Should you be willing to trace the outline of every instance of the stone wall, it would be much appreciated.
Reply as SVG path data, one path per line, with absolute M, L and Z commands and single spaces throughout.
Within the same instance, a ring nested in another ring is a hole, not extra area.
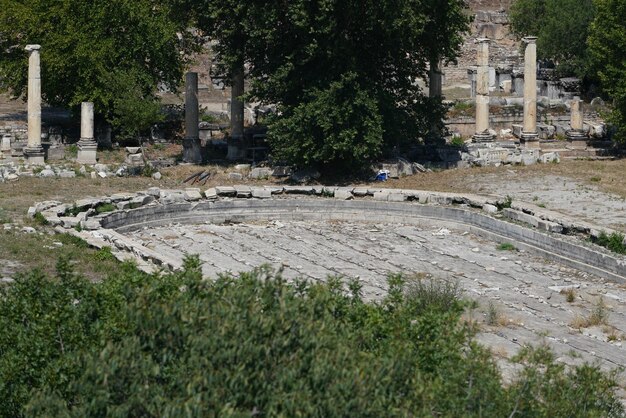
M 462 47 L 457 65 L 451 64 L 444 68 L 445 79 L 444 83 L 447 87 L 469 84 L 467 70 L 476 65 L 476 39 L 482 37 L 489 38 L 492 42 L 490 46 L 490 65 L 494 68 L 508 68 L 519 65 L 522 59 L 519 50 L 519 43 L 510 32 L 510 27 L 508 11 L 512 2 L 511 0 L 473 0 L 468 2 L 474 17 L 474 21 L 471 26 L 471 31 Z
M 622 284 L 626 275 L 625 259 L 600 247 L 592 246 L 569 234 L 575 233 L 595 237 L 601 232 L 598 227 L 528 203 L 517 203 L 500 197 L 399 189 L 308 186 L 284 186 L 250 187 L 241 185 L 210 188 L 203 192 L 199 189 L 165 190 L 154 188 L 135 194 L 118 194 L 107 197 L 83 199 L 72 205 L 65 205 L 55 201 L 42 202 L 29 209 L 30 216 L 40 213 L 61 232 L 75 233 L 96 247 L 112 246 L 169 268 L 180 268 L 180 262 L 124 237 L 123 233 L 147 227 L 177 223 L 210 223 L 241 222 L 252 220 L 299 220 L 304 219 L 366 221 L 375 216 L 378 221 L 405 223 L 412 223 L 422 218 L 435 219 L 462 225 L 470 232 L 498 242 L 514 242 L 520 248 L 566 265 Z M 103 204 L 117 206 L 118 210 L 111 213 L 98 214 L 97 208 Z M 77 233 L 75 225 L 81 225 L 83 231 Z M 74 216 L 72 210 L 82 211 Z

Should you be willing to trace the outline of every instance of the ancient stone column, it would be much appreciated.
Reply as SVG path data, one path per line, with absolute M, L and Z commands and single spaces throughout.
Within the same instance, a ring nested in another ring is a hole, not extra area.
M 441 63 L 437 60 L 433 60 L 430 62 L 429 75 L 429 97 L 433 98 L 442 97 L 442 86 L 443 76 L 441 68 Z
M 536 43 L 537 37 L 530 36 L 523 39 L 526 44 L 525 55 L 524 78 L 524 104 L 523 127 L 521 138 L 526 147 L 533 148 L 539 148 L 537 128 L 537 52 Z
M 183 160 L 188 163 L 198 164 L 202 163 L 202 153 L 199 136 L 199 127 L 198 84 L 198 74 L 194 72 L 187 72 L 185 79 L 185 125 L 186 133 L 183 142 Z
M 244 134 L 244 103 L 241 99 L 244 93 L 244 82 L 245 78 L 243 65 L 241 68 L 236 69 L 233 74 L 231 92 L 231 136 L 228 142 L 228 152 L 227 159 L 232 160 L 237 160 L 245 157 Z
M 28 87 L 28 136 L 27 147 L 23 150 L 28 164 L 44 164 L 44 151 L 41 142 L 41 80 L 40 57 L 40 45 L 27 45 L 25 49 L 29 52 Z
M 489 39 L 480 37 L 477 41 L 477 64 L 476 87 L 476 132 L 473 138 L 473 142 L 481 142 L 492 141 L 496 138 L 489 132 Z
M 436 101 L 442 101 L 442 90 L 443 74 L 441 68 L 441 62 L 435 58 L 430 61 L 429 76 L 429 97 Z M 429 143 L 436 143 L 443 140 L 442 122 L 434 119 L 431 124 L 430 131 L 428 137 L 426 138 Z
M 567 138 L 570 141 L 573 148 L 578 148 L 585 149 L 587 146 L 587 135 L 584 131 L 582 102 L 579 97 L 575 97 L 571 102 L 571 108 L 570 112 L 571 120 L 570 124 L 571 129 L 566 132 Z
M 91 102 L 82 102 L 81 107 L 81 137 L 78 143 L 78 149 L 77 162 L 81 164 L 96 164 L 96 160 L 97 144 L 94 138 L 94 104 Z

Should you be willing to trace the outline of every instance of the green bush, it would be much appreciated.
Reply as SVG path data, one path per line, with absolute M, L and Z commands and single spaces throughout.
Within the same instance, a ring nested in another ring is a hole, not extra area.
M 608 235 L 605 231 L 601 231 L 597 238 L 592 238 L 592 241 L 598 245 L 602 246 L 616 253 L 621 254 L 626 254 L 626 247 L 624 244 L 624 235 L 618 232 L 614 232 Z
M 0 287 L 0 417 L 36 416 L 122 416 L 163 417 L 246 416 L 392 416 L 581 416 L 617 416 L 624 412 L 614 393 L 615 380 L 595 367 L 583 366 L 567 370 L 543 350 L 524 350 L 518 359 L 523 367 L 518 379 L 505 387 L 491 354 L 473 341 L 473 329 L 460 319 L 464 306 L 457 283 L 409 280 L 401 275 L 390 276 L 388 295 L 378 303 L 365 303 L 359 282 L 329 278 L 326 284 L 297 281 L 291 284 L 265 267 L 236 277 L 225 275 L 213 281 L 203 280 L 198 257 L 188 258 L 181 273 L 144 275 L 131 264 L 123 264 L 122 273 L 96 284 L 73 273 L 69 260 L 60 260 L 53 280 L 36 271 L 17 276 L 14 284 Z
M 346 168 L 361 168 L 381 155 L 383 143 L 383 129 L 379 106 L 376 99 L 360 86 L 355 74 L 347 74 L 339 81 L 333 82 L 325 89 L 314 89 L 309 95 L 309 99 L 294 107 L 282 107 L 280 116 L 270 118 L 269 123 L 268 140 L 272 146 L 274 159 L 288 162 L 301 166 L 332 166 Z

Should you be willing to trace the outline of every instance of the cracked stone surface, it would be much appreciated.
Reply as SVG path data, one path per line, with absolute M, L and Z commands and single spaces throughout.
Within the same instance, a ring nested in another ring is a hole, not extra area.
M 602 192 L 595 186 L 580 183 L 570 178 L 551 175 L 539 177 L 525 177 L 518 180 L 516 172 L 510 169 L 506 174 L 474 176 L 467 183 L 469 188 L 475 191 L 494 193 L 504 196 L 510 195 L 515 199 L 544 205 L 548 208 L 606 227 L 626 231 L 626 201 L 618 196 Z
M 626 321 L 626 287 L 593 276 L 520 251 L 499 251 L 495 244 L 450 225 L 425 220 L 420 226 L 396 224 L 304 221 L 282 222 L 277 221 L 227 225 L 178 225 L 140 230 L 126 235 L 152 249 L 172 256 L 183 257 L 185 253 L 198 253 L 203 263 L 203 273 L 210 278 L 222 273 L 248 271 L 264 263 L 282 269 L 286 278 L 303 277 L 312 280 L 323 280 L 330 275 L 336 275 L 360 278 L 366 299 L 378 299 L 386 292 L 386 274 L 398 272 L 426 274 L 438 278 L 458 281 L 468 297 L 477 300 L 481 306 L 470 315 L 482 325 L 478 340 L 492 348 L 499 360 L 505 378 L 511 377 L 514 367 L 507 360 L 526 344 L 548 343 L 560 361 L 573 365 L 585 362 L 597 362 L 607 370 L 626 364 Z M 601 298 L 609 311 L 608 325 L 578 329 L 574 324 L 588 317 Z M 499 313 L 497 323 L 490 325 L 485 322 L 490 301 Z M 568 303 L 564 294 L 558 292 L 564 287 L 574 287 L 576 297 L 574 302 Z

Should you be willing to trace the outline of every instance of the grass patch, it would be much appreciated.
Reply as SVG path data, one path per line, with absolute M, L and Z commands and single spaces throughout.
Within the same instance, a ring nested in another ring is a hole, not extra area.
M 99 250 L 94 253 L 94 258 L 95 260 L 100 262 L 105 261 L 111 261 L 116 259 L 112 252 L 110 247 L 106 246 Z
M 590 178 L 590 181 L 593 182 L 600 182 L 602 180 L 601 177 L 597 176 L 594 176 Z
M 105 204 L 98 205 L 95 209 L 98 214 L 109 212 L 116 210 L 116 206 L 111 203 L 103 203 Z
M 48 225 L 49 223 L 48 221 L 42 213 L 38 212 L 34 214 L 33 218 L 36 223 L 40 225 Z
M 0 208 L 0 224 L 6 224 L 11 223 L 11 219 L 3 208 Z
M 578 315 L 571 324 L 576 329 L 592 327 L 593 326 L 608 325 L 609 315 L 609 310 L 601 296 L 594 305 L 588 317 L 583 317 Z
M 576 297 L 576 293 L 575 289 L 570 287 L 571 288 L 563 289 L 559 293 L 565 296 L 566 300 L 569 304 L 574 302 Z
M 506 242 L 508 243 L 502 243 L 497 246 L 496 249 L 500 251 L 517 251 L 517 249 L 513 244 Z

